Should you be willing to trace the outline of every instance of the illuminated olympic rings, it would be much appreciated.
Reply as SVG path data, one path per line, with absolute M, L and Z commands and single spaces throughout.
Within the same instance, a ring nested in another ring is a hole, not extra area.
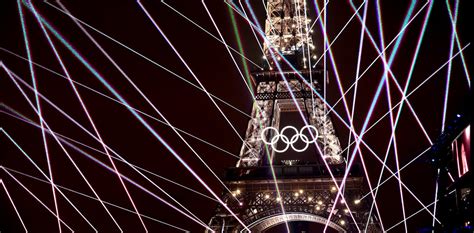
M 310 125 L 306 125 L 298 131 L 295 127 L 291 126 L 287 126 L 283 128 L 280 133 L 277 128 L 271 126 L 267 127 L 261 131 L 261 135 L 262 141 L 266 144 L 271 146 L 274 151 L 278 153 L 282 153 L 288 150 L 290 146 L 294 150 L 297 152 L 302 152 L 306 150 L 310 144 L 316 142 L 319 135 L 318 131 L 315 126 Z M 276 133 L 269 142 L 265 136 L 268 130 L 272 130 Z M 303 148 L 299 149 L 294 146 L 298 139 L 307 144 Z M 292 130 L 296 133 L 289 139 L 284 133 L 288 129 Z M 280 140 L 287 145 L 282 149 L 276 148 L 277 143 Z M 312 140 L 309 140 L 309 137 L 303 134 L 304 130 L 308 130 L 308 131 L 312 138 Z

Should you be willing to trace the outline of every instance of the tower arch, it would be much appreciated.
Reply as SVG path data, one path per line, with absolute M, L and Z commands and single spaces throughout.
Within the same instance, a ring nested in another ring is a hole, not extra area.
M 308 213 L 300 212 L 292 212 L 294 213 L 279 214 L 266 217 L 258 220 L 252 223 L 248 226 L 252 232 L 262 232 L 280 224 L 282 224 L 286 222 L 299 221 L 311 222 L 318 223 L 324 225 L 328 220 L 327 218 L 317 215 Z M 337 224 L 330 221 L 327 226 L 341 233 L 345 233 L 348 231 Z

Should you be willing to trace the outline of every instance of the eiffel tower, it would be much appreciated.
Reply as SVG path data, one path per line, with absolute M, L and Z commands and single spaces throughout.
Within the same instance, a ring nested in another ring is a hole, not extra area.
M 255 99 L 244 142 L 240 154 L 240 159 L 235 166 L 226 170 L 225 183 L 232 193 L 224 193 L 222 199 L 226 204 L 252 232 L 278 232 L 290 230 L 292 232 L 311 232 L 310 223 L 323 226 L 327 223 L 331 232 L 355 232 L 365 229 L 365 223 L 369 222 L 368 232 L 381 232 L 376 216 L 368 216 L 367 202 L 358 200 L 364 193 L 364 181 L 357 165 L 352 167 L 343 189 L 344 199 L 334 203 L 338 190 L 328 170 L 329 167 L 339 185 L 346 170 L 345 159 L 342 154 L 341 146 L 326 106 L 323 101 L 314 91 L 322 94 L 326 77 L 325 70 L 320 67 L 312 68 L 310 61 L 316 59 L 310 30 L 311 22 L 307 16 L 304 0 L 268 0 L 266 5 L 267 17 L 265 24 L 266 40 L 263 47 L 265 63 L 264 69 L 252 73 L 252 78 L 256 86 Z M 214 215 L 210 221 L 210 227 L 216 232 L 246 232 L 245 228 L 223 206 L 218 206 Z

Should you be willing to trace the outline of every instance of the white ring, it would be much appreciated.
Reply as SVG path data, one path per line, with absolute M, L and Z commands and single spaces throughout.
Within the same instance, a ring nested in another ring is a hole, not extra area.
M 319 133 L 316 127 L 312 125 L 307 125 L 302 128 L 301 129 L 299 133 L 301 135 L 303 135 L 303 130 L 308 129 L 308 131 L 313 139 L 309 141 L 308 142 L 308 137 L 306 137 L 306 142 L 301 136 L 301 140 L 306 143 L 312 143 L 316 142 L 318 137 L 319 137 Z M 315 135 L 313 135 L 309 129 L 313 129 L 315 133 Z
M 261 132 L 261 136 L 262 140 L 265 144 L 273 144 L 270 142 L 266 141 L 266 138 L 265 134 L 267 130 L 271 129 L 274 130 L 278 135 L 278 129 L 277 129 L 274 127 L 270 127 L 272 126 L 264 128 Z
M 306 143 L 306 144 L 302 149 L 298 149 L 294 147 L 294 144 L 291 144 L 292 149 L 296 151 L 297 152 L 302 152 L 306 150 L 309 147 L 309 143 Z M 305 135 L 301 134 L 297 135 L 299 134 L 292 136 L 295 137 L 295 136 L 298 137 L 298 136 L 300 137 L 302 141 L 304 141 L 303 138 L 307 138 L 305 139 L 308 140 L 308 137 Z

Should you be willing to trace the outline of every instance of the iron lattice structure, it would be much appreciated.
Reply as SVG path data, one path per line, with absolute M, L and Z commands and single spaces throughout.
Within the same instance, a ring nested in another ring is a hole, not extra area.
M 368 232 L 379 232 L 378 219 L 368 215 L 367 202 L 358 200 L 364 192 L 364 181 L 356 166 L 351 170 L 343 191 L 344 200 L 338 203 L 334 202 L 338 190 L 326 166 L 328 165 L 339 184 L 345 172 L 345 161 L 336 131 L 323 101 L 314 91 L 321 93 L 326 71 L 320 68 L 312 69 L 307 60 L 313 58 L 310 51 L 314 48 L 308 27 L 310 21 L 306 14 L 303 0 L 267 0 L 267 18 L 265 26 L 266 37 L 264 51 L 267 64 L 267 69 L 252 73 L 253 80 L 256 85 L 256 93 L 251 116 L 240 154 L 240 158 L 235 167 L 227 169 L 225 180 L 227 186 L 233 193 L 223 193 L 222 200 L 252 232 L 261 232 L 279 224 L 292 221 L 316 222 L 327 225 L 338 232 L 356 232 L 358 228 L 365 229 L 365 222 L 369 222 Z M 295 112 L 301 113 L 307 124 L 315 127 L 319 136 L 314 144 L 319 153 L 310 155 L 319 157 L 317 162 L 286 159 L 276 163 L 272 162 L 279 153 L 264 143 L 261 137 L 272 138 L 276 133 L 268 130 L 264 136 L 261 131 L 268 127 L 279 129 L 284 126 L 281 119 L 282 113 Z M 241 232 L 244 228 L 224 207 L 218 206 L 215 214 L 210 221 L 210 227 L 216 232 Z M 331 221 L 327 220 L 334 205 L 334 210 L 331 215 Z M 289 69 L 292 65 L 300 70 Z M 291 66 L 285 65 L 288 61 Z
M 284 55 L 291 55 L 300 54 L 303 61 L 310 59 L 309 52 L 303 50 L 313 50 L 315 47 L 312 42 L 311 33 L 311 22 L 307 15 L 305 1 L 301 0 L 267 0 L 267 17 L 265 25 L 265 30 L 266 38 L 264 45 L 264 50 L 265 56 L 269 61 L 271 69 L 274 64 L 273 60 L 269 58 L 273 56 L 278 56 L 275 51 L 277 50 Z M 306 64 L 303 64 L 303 68 L 306 68 Z

